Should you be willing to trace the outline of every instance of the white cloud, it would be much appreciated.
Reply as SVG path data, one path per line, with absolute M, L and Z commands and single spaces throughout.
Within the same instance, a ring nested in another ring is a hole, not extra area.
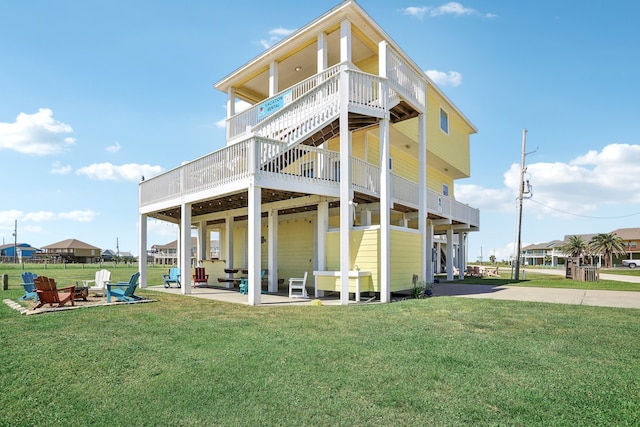
M 119 143 L 119 142 L 116 141 L 115 144 L 107 147 L 106 150 L 107 151 L 111 153 L 116 153 L 120 151 L 121 147 Z
M 157 242 L 152 244 L 164 244 L 176 239 L 178 234 L 178 226 L 175 224 L 168 223 L 164 221 L 150 220 L 147 225 L 147 230 L 148 234 L 152 234 L 156 236 L 163 237 L 167 237 L 167 241 Z
M 446 15 L 454 15 L 459 16 L 478 15 L 483 16 L 486 18 L 495 18 L 497 15 L 490 13 L 483 14 L 472 8 L 465 7 L 460 2 L 450 2 L 437 7 L 421 7 L 411 6 L 400 10 L 403 14 L 422 19 L 426 14 L 430 17 L 434 17 Z
M 13 228 L 15 219 L 20 223 L 20 229 L 27 230 L 27 227 L 31 227 L 31 229 L 39 229 L 39 226 L 28 225 L 26 227 L 23 223 L 36 223 L 36 224 L 61 220 L 69 220 L 77 222 L 91 222 L 98 214 L 97 212 L 90 210 L 77 210 L 66 212 L 61 212 L 57 213 L 49 211 L 41 211 L 25 213 L 17 210 L 10 210 L 8 211 L 0 211 L 0 226 L 6 228 L 10 225 L 13 230 Z
M 403 14 L 415 17 L 419 19 L 422 19 L 424 15 L 428 12 L 430 8 L 428 7 L 418 7 L 413 6 L 402 9 Z
M 620 206 L 640 203 L 640 180 L 635 179 L 640 161 L 640 145 L 612 144 L 603 148 L 600 152 L 593 150 L 568 162 L 543 162 L 527 164 L 525 176 L 532 188 L 532 196 L 526 207 L 540 217 L 544 215 L 572 216 L 590 216 L 599 208 L 605 206 Z M 455 190 L 456 196 L 473 206 L 485 211 L 514 211 L 515 200 L 519 193 L 520 165 L 514 163 L 504 174 L 504 187 L 500 189 L 489 189 L 471 185 L 456 185 Z
M 260 44 L 266 49 L 270 48 L 272 46 L 278 42 L 285 37 L 296 31 L 291 29 L 286 29 L 281 27 L 273 29 L 268 32 L 269 38 L 260 40 Z
M 60 162 L 57 161 L 52 164 L 52 168 L 50 171 L 51 174 L 65 175 L 71 172 L 72 171 L 72 167 L 68 164 L 63 166 Z
M 128 181 L 139 182 L 142 176 L 149 178 L 159 174 L 163 171 L 162 167 L 158 166 L 135 164 L 114 165 L 110 163 L 107 162 L 103 163 L 95 163 L 77 170 L 75 174 L 84 175 L 92 179 L 103 181 L 107 180 L 118 181 Z
M 459 86 L 462 82 L 462 77 L 461 73 L 454 71 L 445 72 L 436 70 L 428 70 L 424 72 L 438 85 L 445 86 L 450 86 L 454 87 Z
M 0 150 L 3 149 L 13 150 L 25 154 L 47 155 L 62 152 L 75 142 L 75 139 L 67 136 L 74 132 L 71 126 L 54 119 L 52 110 L 44 108 L 38 110 L 38 112 L 33 114 L 21 113 L 17 116 L 16 121 L 12 123 L 4 123 L 0 122 Z

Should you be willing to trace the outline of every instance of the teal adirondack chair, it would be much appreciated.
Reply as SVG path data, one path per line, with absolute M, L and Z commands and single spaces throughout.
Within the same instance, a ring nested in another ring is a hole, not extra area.
M 163 275 L 164 285 L 165 288 L 169 288 L 171 287 L 171 283 L 175 283 L 177 288 L 181 288 L 180 279 L 180 268 L 174 267 L 169 269 L 169 274 L 167 274 Z
M 240 286 L 240 293 L 243 294 L 247 295 L 248 293 L 248 277 L 247 279 L 246 277 L 241 279 Z M 261 284 L 265 274 L 265 270 L 261 270 L 261 275 L 260 284 Z M 267 292 L 263 290 L 261 292 L 262 294 L 266 294 Z
M 22 286 L 24 287 L 25 293 L 19 300 L 22 301 L 30 299 L 34 299 L 35 302 L 39 300 L 36 290 L 35 279 L 38 275 L 34 273 L 30 272 L 24 272 L 21 276 L 23 281 Z
M 129 282 L 107 283 L 106 286 L 107 303 L 111 303 L 111 296 L 115 297 L 118 301 L 127 302 L 142 300 L 143 298 L 134 294 L 137 287 L 140 274 L 141 273 L 137 272 L 131 276 Z

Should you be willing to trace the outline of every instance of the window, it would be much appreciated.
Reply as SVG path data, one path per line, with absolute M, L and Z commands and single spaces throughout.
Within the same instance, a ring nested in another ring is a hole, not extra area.
M 339 182 L 340 180 L 340 161 L 334 161 L 333 164 L 333 180 Z
M 449 195 L 449 190 L 448 185 L 444 184 L 442 186 L 442 193 L 443 195 L 448 197 Z
M 393 170 L 393 160 L 390 156 L 389 161 L 389 170 Z
M 305 177 L 309 177 L 312 178 L 314 177 L 314 163 L 312 160 L 311 162 L 303 163 L 301 166 L 301 175 Z
M 449 128 L 448 113 L 441 108 L 440 111 L 440 126 L 441 130 L 447 134 L 449 133 Z

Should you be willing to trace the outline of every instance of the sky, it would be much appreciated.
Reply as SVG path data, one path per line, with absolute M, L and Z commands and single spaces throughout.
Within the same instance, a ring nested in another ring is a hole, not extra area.
M 138 186 L 141 176 L 150 177 L 223 147 L 226 96 L 212 85 L 279 40 L 339 4 L 339 0 L 306 2 L 304 7 L 292 7 L 288 0 L 227 2 L 147 0 L 0 0 L 0 237 L 5 244 L 13 243 L 17 220 L 17 240 L 39 248 L 71 237 L 101 248 L 138 253 Z M 359 4 L 433 80 L 479 130 L 471 138 L 471 177 L 455 182 L 455 199 L 480 209 L 481 231 L 468 234 L 468 260 L 509 259 L 516 247 L 519 181 L 523 128 L 526 132 L 526 177 L 532 189 L 523 202 L 521 245 L 564 239 L 564 235 L 613 232 L 617 228 L 640 227 L 640 142 L 634 129 L 640 120 L 640 29 L 637 24 L 640 2 L 625 0 L 614 2 L 473 0 L 457 2 L 359 0 Z M 151 220 L 148 226 L 148 245 L 169 243 L 177 238 L 177 227 Z

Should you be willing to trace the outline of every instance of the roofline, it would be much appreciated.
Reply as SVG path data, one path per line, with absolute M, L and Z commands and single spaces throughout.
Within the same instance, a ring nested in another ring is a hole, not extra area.
M 475 134 L 479 131 L 476 127 L 460 110 L 451 100 L 414 61 L 378 24 L 355 0 L 345 0 L 309 23 L 305 25 L 258 55 L 214 84 L 215 88 L 226 93 L 226 88 L 230 85 L 229 81 L 242 70 L 256 65 L 268 59 L 277 57 L 276 52 L 282 49 L 287 45 L 296 42 L 299 37 L 307 32 L 314 27 L 317 26 L 350 8 L 354 9 L 358 13 L 367 21 L 374 31 L 378 32 L 387 43 L 397 52 L 398 52 L 407 63 L 412 66 L 417 73 L 423 76 L 428 86 L 431 86 L 439 96 L 441 96 L 470 127 Z

